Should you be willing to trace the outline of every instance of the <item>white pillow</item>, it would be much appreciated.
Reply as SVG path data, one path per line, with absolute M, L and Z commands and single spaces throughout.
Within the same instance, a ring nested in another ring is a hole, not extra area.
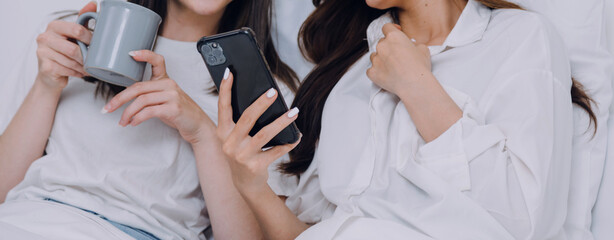
M 607 123 L 612 96 L 612 88 L 611 84 L 613 64 L 612 57 L 607 50 L 605 43 L 604 4 L 603 0 L 516 0 L 519 4 L 529 10 L 541 13 L 551 20 L 562 36 L 568 48 L 571 62 L 572 76 L 582 84 L 597 104 L 593 106 L 598 122 L 598 128 L 594 136 L 591 135 L 593 128 L 587 130 L 588 120 L 587 115 L 579 108 L 575 106 L 575 130 L 571 174 L 571 180 L 568 207 L 568 214 L 565 227 L 569 239 L 592 239 L 591 227 L 592 221 L 592 210 L 596 201 L 603 174 L 608 133 Z
M 0 16 L 0 32 L 7 33 L 3 35 L 4 53 L 0 55 L 0 72 L 3 76 L 0 80 L 0 134 L 4 131 L 15 113 L 17 111 L 30 88 L 38 71 L 37 67 L 36 52 L 36 36 L 45 30 L 47 23 L 62 15 L 60 14 L 51 14 L 55 12 L 65 10 L 77 10 L 89 2 L 89 0 L 57 0 L 53 1 L 43 0 L 33 0 L 31 1 L 19 1 L 12 4 L 3 4 Z
M 593 210 L 593 220 L 592 229 L 595 239 L 599 240 L 603 239 L 604 240 L 614 238 L 614 228 L 612 224 L 614 223 L 614 140 L 614 101 L 610 108 L 610 116 L 608 124 L 609 128 L 607 154 L 603 178 L 596 204 Z M 614 53 L 614 0 L 607 0 L 605 9 L 606 25 L 607 41 L 611 53 Z
M 297 74 L 301 81 L 310 72 L 313 67 L 313 64 L 309 63 L 302 55 L 299 49 L 297 40 L 300 27 L 304 21 L 315 8 L 311 0 L 274 0 L 273 23 L 272 35 L 274 43 L 282 61 L 289 65 Z

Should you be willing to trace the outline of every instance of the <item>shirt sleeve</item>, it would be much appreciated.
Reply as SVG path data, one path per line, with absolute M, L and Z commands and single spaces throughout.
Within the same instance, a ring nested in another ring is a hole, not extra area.
M 272 163 L 268 168 L 269 176 L 268 183 L 272 190 L 279 196 L 289 196 L 297 189 L 298 180 L 296 176 L 285 174 L 281 172 L 278 168 L 280 164 L 284 163 L 289 161 L 289 157 L 287 153 L 286 155 Z
M 571 101 L 569 91 L 571 82 L 558 79 L 551 72 L 543 70 L 528 70 L 509 77 L 479 105 L 468 98 L 459 100 L 452 90 L 450 96 L 458 102 L 463 111 L 463 117 L 436 139 L 421 146 L 417 154 L 417 161 L 475 200 L 517 237 L 524 238 L 528 232 L 545 231 L 550 228 L 535 225 L 544 222 L 544 218 L 557 211 L 564 215 L 567 202 L 559 200 L 567 198 L 571 157 L 571 141 L 573 125 Z M 551 219 L 564 220 L 564 216 Z
M 301 175 L 300 180 L 296 189 L 286 200 L 286 206 L 303 222 L 309 224 L 314 224 L 331 217 L 336 209 L 336 205 L 327 200 L 323 193 L 322 193 L 318 171 L 318 165 L 317 161 L 313 161 L 305 172 Z

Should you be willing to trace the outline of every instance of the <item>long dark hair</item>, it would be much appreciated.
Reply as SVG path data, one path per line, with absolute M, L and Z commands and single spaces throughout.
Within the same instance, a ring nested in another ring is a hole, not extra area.
M 279 167 L 285 174 L 299 175 L 307 170 L 313 159 L 321 129 L 321 118 L 325 102 L 333 88 L 352 65 L 368 52 L 368 44 L 365 40 L 367 28 L 371 22 L 387 12 L 369 7 L 364 0 L 313 0 L 316 9 L 306 20 L 300 30 L 299 41 L 303 54 L 317 65 L 303 82 L 296 95 L 293 105 L 302 110 L 295 123 L 303 134 L 301 142 L 295 149 L 290 152 L 291 161 L 280 165 Z M 589 115 L 596 130 L 597 124 L 595 115 L 591 107 L 593 101 L 587 94 L 580 83 L 574 80 L 571 89 L 572 102 L 585 110 Z M 508 8 L 513 9 L 523 9 L 516 4 L 502 0 L 476 0 L 482 4 L 492 9 Z
M 282 62 L 273 44 L 271 34 L 272 4 L 272 0 L 234 0 L 227 5 L 220 22 L 218 33 L 224 32 L 244 27 L 248 27 L 254 30 L 258 42 L 263 52 L 271 70 L 275 77 L 286 85 L 291 91 L 296 92 L 298 88 L 298 78 L 295 72 L 289 66 Z M 97 84 L 96 95 L 108 98 L 122 91 L 125 87 L 110 84 L 91 77 L 85 77 L 86 81 L 94 82 Z M 150 9 L 160 15 L 164 21 L 167 15 L 167 0 L 128 0 L 128 2 L 134 3 Z

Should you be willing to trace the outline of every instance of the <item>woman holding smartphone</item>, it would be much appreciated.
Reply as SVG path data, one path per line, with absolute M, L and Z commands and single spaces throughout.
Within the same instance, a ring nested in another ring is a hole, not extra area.
M 125 52 L 136 60 L 151 63 L 152 69 L 151 80 L 137 83 L 125 89 L 86 77 L 79 48 L 70 38 L 89 43 L 92 34 L 85 28 L 73 22 L 53 21 L 37 39 L 38 73 L 29 93 L 9 125 L 0 137 L 0 202 L 0 222 L 31 233 L 53 239 L 203 239 L 203 229 L 211 225 L 217 239 L 248 239 L 261 234 L 253 216 L 235 189 L 211 119 L 217 119 L 217 95 L 211 91 L 214 85 L 196 48 L 196 42 L 200 37 L 244 27 L 254 29 L 275 77 L 284 83 L 283 94 L 289 94 L 297 88 L 297 77 L 277 56 L 270 34 L 271 0 L 225 0 L 221 1 L 171 0 L 130 0 L 154 11 L 164 18 L 154 51 Z M 81 12 L 96 11 L 96 3 L 89 3 Z M 255 227 L 235 228 L 235 224 Z M 84 77 L 92 83 L 77 79 Z
M 301 142 L 291 153 L 291 162 L 281 165 L 281 171 L 300 177 L 299 186 L 286 198 L 279 199 L 267 184 L 267 166 L 278 156 L 259 149 L 273 136 L 295 118 L 283 117 L 251 138 L 246 134 L 252 123 L 247 120 L 232 124 L 229 106 L 232 77 L 221 86 L 218 131 L 224 142 L 224 150 L 229 157 L 235 185 L 259 221 L 267 239 L 565 239 L 563 228 L 566 214 L 572 140 L 572 103 L 581 107 L 595 122 L 590 99 L 578 84 L 571 79 L 568 59 L 562 41 L 546 20 L 509 2 L 501 0 L 365 0 L 313 0 L 317 8 L 303 25 L 300 39 L 305 55 L 318 65 L 302 83 L 293 104 L 302 110 L 296 121 L 303 135 Z M 256 119 L 273 100 L 264 98 L 253 104 L 241 119 Z

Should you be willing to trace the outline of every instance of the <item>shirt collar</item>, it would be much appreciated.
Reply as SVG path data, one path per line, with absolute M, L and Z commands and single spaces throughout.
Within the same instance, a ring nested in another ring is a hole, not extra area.
M 442 46 L 435 46 L 429 47 L 432 55 L 436 54 L 445 50 L 445 49 L 463 46 L 481 40 L 487 28 L 490 21 L 492 10 L 474 0 L 469 0 L 466 6 L 463 10 L 456 24 L 444 42 Z M 379 40 L 385 36 L 382 31 L 382 27 L 387 23 L 392 23 L 393 20 L 389 12 L 382 16 L 372 22 L 367 29 L 367 38 L 369 45 L 370 52 L 375 52 L 375 48 Z

